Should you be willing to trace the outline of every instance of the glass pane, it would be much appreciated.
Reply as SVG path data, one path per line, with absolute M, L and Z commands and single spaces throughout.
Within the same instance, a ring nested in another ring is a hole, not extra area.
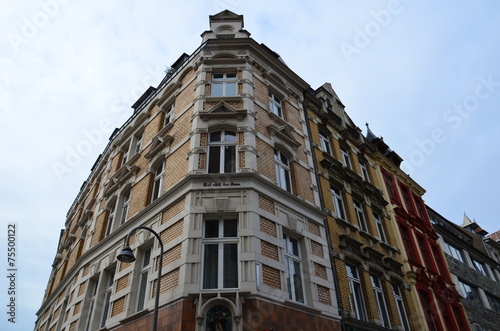
M 204 253 L 203 286 L 204 289 L 216 289 L 218 280 L 217 281 L 218 267 L 218 244 L 213 244 L 209 245 L 204 245 Z
M 230 78 L 236 78 L 236 73 L 229 73 L 227 75 L 226 73 L 226 77 L 229 79 Z
M 211 133 L 210 134 L 209 141 L 212 142 L 220 142 L 221 140 L 221 131 L 216 131 Z
M 151 254 L 151 248 L 149 248 L 144 251 L 144 256 L 142 266 L 143 268 L 149 265 L 150 264 Z
M 237 237 L 237 221 L 235 220 L 224 220 L 224 237 Z
M 290 174 L 288 170 L 284 169 L 283 170 L 283 174 L 284 186 L 283 188 L 290 192 L 291 192 Z
M 208 172 L 211 173 L 220 173 L 220 146 L 212 146 L 210 147 L 209 148 L 209 159 Z
M 223 260 L 224 258 L 223 267 L 223 288 L 238 288 L 238 273 L 237 244 L 224 244 L 223 253 Z
M 225 131 L 225 133 L 224 138 L 226 142 L 236 142 L 236 133 L 232 131 Z
M 358 277 L 356 268 L 352 266 L 348 265 L 346 266 L 348 277 L 349 277 L 357 279 Z
M 137 310 L 138 311 L 142 310 L 144 307 L 146 293 L 146 289 L 147 283 L 148 274 L 149 273 L 145 272 L 141 274 L 141 275 L 139 287 L 138 299 Z
M 302 283 L 300 271 L 300 263 L 295 261 L 293 262 L 294 266 L 294 272 L 293 277 L 295 292 L 295 300 L 302 303 L 304 302 L 303 292 L 302 287 Z
M 214 96 L 223 96 L 223 83 L 213 83 L 212 86 L 212 91 L 211 95 Z
M 293 238 L 289 238 L 290 244 L 290 251 L 287 253 L 290 253 L 296 256 L 299 256 L 299 254 L 298 244 L 297 240 Z
M 214 74 L 213 77 L 213 79 L 223 79 L 224 75 L 222 74 Z
M 224 146 L 224 154 L 225 152 L 224 158 L 225 162 L 224 167 L 224 173 L 234 173 L 236 170 L 236 150 L 235 146 Z
M 205 223 L 205 238 L 218 238 L 219 236 L 219 221 L 217 220 L 207 220 Z
M 226 92 L 225 96 L 236 96 L 236 83 L 226 83 Z
M 293 299 L 292 286 L 290 276 L 292 272 L 291 267 L 291 261 L 287 258 L 285 258 L 286 262 L 287 271 L 286 274 L 286 278 L 287 288 L 289 295 L 289 299 Z

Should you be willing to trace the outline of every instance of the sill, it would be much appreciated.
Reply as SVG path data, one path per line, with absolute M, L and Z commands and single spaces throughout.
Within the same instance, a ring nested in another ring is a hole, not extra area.
M 205 101 L 209 102 L 222 101 L 240 101 L 242 100 L 242 96 L 241 95 L 237 95 L 235 96 L 205 96 Z
M 270 110 L 266 108 L 267 109 L 265 109 L 270 117 L 274 120 L 278 122 L 282 125 L 289 125 L 284 119 L 284 118 L 279 116 Z
M 342 225 L 347 228 L 354 231 L 359 231 L 359 230 L 358 226 L 338 217 L 334 216 L 335 219 L 338 224 Z

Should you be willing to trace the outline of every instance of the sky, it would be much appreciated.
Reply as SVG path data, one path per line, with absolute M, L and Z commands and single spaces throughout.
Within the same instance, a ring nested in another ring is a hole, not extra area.
M 15 257 L 16 324 L 8 322 L 9 284 L 0 273 L 0 330 L 32 330 L 49 278 L 60 231 L 64 226 L 66 214 L 99 154 L 103 151 L 114 128 L 122 125 L 132 112 L 130 107 L 147 88 L 158 84 L 167 68 L 184 52 L 190 55 L 201 43 L 200 34 L 209 28 L 209 17 L 225 9 L 244 15 L 244 25 L 254 39 L 279 53 L 289 67 L 315 89 L 327 82 L 331 83 L 352 119 L 366 133 L 365 123 L 405 160 L 400 167 L 427 191 L 423 198 L 427 204 L 450 221 L 461 224 L 465 213 L 490 233 L 500 230 L 500 224 L 494 208 L 500 197 L 496 188 L 500 181 L 496 168 L 500 161 L 500 61 L 500 1 L 365 0 L 351 1 L 327 0 L 320 1 L 288 0 L 265 1 L 224 0 L 144 1 L 0 0 L 0 137 L 4 150 L 0 167 L 0 267 L 8 277 L 7 231 L 16 226 Z

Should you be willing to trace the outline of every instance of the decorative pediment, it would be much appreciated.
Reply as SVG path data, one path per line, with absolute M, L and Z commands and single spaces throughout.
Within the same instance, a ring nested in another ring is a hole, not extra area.
M 239 110 L 235 108 L 229 104 L 224 101 L 221 101 L 214 106 L 210 109 L 206 111 L 199 111 L 199 115 L 202 120 L 219 119 L 226 119 L 230 118 L 234 119 L 241 120 L 247 115 L 247 110 L 243 109 Z
M 147 154 L 146 153 L 146 158 L 151 159 L 162 149 L 168 145 L 173 141 L 173 137 L 169 135 L 162 137 L 158 135 L 152 139 L 152 142 L 151 147 Z
M 107 196 L 111 194 L 114 191 L 124 182 L 131 177 L 136 174 L 140 167 L 136 166 L 124 165 L 112 176 L 108 182 L 105 187 L 104 195 Z
M 296 149 L 301 145 L 293 136 L 292 131 L 289 127 L 288 125 L 278 126 L 272 124 L 267 127 L 268 130 L 271 134 L 272 135 L 285 142 L 294 149 Z

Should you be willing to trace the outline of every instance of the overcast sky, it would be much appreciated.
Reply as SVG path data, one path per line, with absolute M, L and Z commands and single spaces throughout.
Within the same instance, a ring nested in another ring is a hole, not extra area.
M 330 81 L 356 125 L 366 131 L 365 123 L 405 160 L 401 166 L 428 192 L 423 196 L 426 203 L 449 220 L 460 224 L 465 213 L 490 233 L 500 230 L 499 218 L 494 211 L 499 201 L 498 185 L 500 100 L 500 4 L 496 1 L 427 0 L 374 1 L 307 1 L 301 0 L 269 1 L 218 0 L 208 1 L 141 1 L 2 0 L 0 11 L 0 136 L 4 150 L 0 167 L 0 267 L 6 271 L 6 233 L 9 222 L 18 226 L 17 324 L 8 324 L 5 312 L 0 311 L 0 330 L 32 330 L 44 294 L 57 246 L 59 232 L 64 226 L 66 214 L 97 157 L 103 150 L 114 127 L 120 126 L 131 114 L 131 106 L 147 87 L 158 84 L 165 69 L 184 52 L 190 54 L 200 45 L 202 32 L 208 29 L 208 17 L 226 8 L 244 16 L 244 23 L 252 38 L 279 53 L 290 68 L 315 88 Z M 5 281 L 0 281 L 0 304 L 5 311 L 8 299 Z

